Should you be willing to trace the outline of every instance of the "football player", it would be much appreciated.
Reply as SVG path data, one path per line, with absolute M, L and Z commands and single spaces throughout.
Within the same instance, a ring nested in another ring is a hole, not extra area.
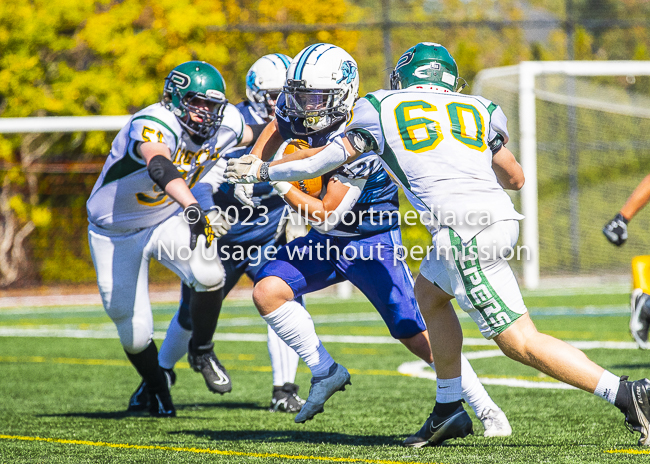
M 290 227 L 288 235 L 299 233 L 299 223 L 291 224 L 285 213 L 286 204 L 268 183 L 254 184 L 252 191 L 252 202 L 247 199 L 245 208 L 237 199 L 236 187 L 224 182 L 213 196 L 214 203 L 223 211 L 236 211 L 240 221 L 232 225 L 230 231 L 216 243 L 225 271 L 224 298 L 244 273 L 253 281 L 257 272 L 277 248 L 286 243 L 285 228 Z M 236 105 L 248 125 L 264 124 L 271 120 L 275 113 L 275 103 L 285 81 L 287 69 L 291 59 L 284 54 L 268 54 L 256 61 L 247 73 L 246 92 L 248 99 Z M 269 328 L 268 333 L 268 347 L 273 374 L 273 390 L 270 411 L 298 412 L 304 402 L 297 394 L 299 387 L 294 383 L 299 359 L 298 355 L 290 348 Z M 174 379 L 173 366 L 185 355 L 191 335 L 190 309 L 192 297 L 191 288 L 183 283 L 181 301 L 179 310 L 171 322 L 159 353 L 159 364 Z M 223 376 L 214 387 L 220 393 L 226 393 L 232 390 L 230 378 L 223 366 L 217 365 Z M 248 154 L 253 146 L 230 150 L 221 156 L 224 160 Z M 306 234 L 306 225 L 302 224 L 302 233 Z M 244 252 L 236 253 L 239 248 Z M 299 302 L 304 305 L 302 297 Z
M 650 349 L 650 344 L 648 340 L 648 335 L 650 324 L 650 283 L 646 275 L 650 259 L 646 256 L 637 256 L 632 259 L 632 269 L 634 288 L 631 297 L 631 314 L 629 326 L 631 333 L 640 349 Z M 627 224 L 647 203 L 650 198 L 650 174 L 641 182 L 630 196 L 623 207 L 616 216 L 603 227 L 603 233 L 610 242 L 617 246 L 623 245 L 628 237 Z
M 165 79 L 163 100 L 134 114 L 114 140 L 107 160 L 87 202 L 89 225 L 88 236 L 99 289 L 106 312 L 116 325 L 126 355 L 142 378 L 135 405 L 128 405 L 131 411 L 148 409 L 152 416 L 175 416 L 175 409 L 170 395 L 167 377 L 159 365 L 156 344 L 152 341 L 153 321 L 148 292 L 149 259 L 154 258 L 176 273 L 189 288 L 192 298 L 189 313 L 193 328 L 189 342 L 189 363 L 209 380 L 219 377 L 212 340 L 223 297 L 224 271 L 219 259 L 212 259 L 210 247 L 213 239 L 227 232 L 230 224 L 224 214 L 208 212 L 213 205 L 212 194 L 223 178 L 212 171 L 222 151 L 240 144 L 251 144 L 263 127 L 246 125 L 239 111 L 225 99 L 225 81 L 216 68 L 206 62 L 190 61 L 175 67 Z
M 232 163 L 226 173 L 231 179 L 277 181 L 321 174 L 343 162 L 349 162 L 369 151 L 379 154 L 383 164 L 402 185 L 411 203 L 426 214 L 435 213 L 438 223 L 430 229 L 435 248 L 421 265 L 415 292 L 426 319 L 438 376 L 436 403 L 433 411 L 420 430 L 408 438 L 403 444 L 414 447 L 436 445 L 449 438 L 464 436 L 472 423 L 461 405 L 461 361 L 462 331 L 450 301 L 455 297 L 460 307 L 473 318 L 486 338 L 493 339 L 508 357 L 537 369 L 554 378 L 601 397 L 622 410 L 628 427 L 640 433 L 639 445 L 650 446 L 650 380 L 628 381 L 628 376 L 618 377 L 589 360 L 583 352 L 555 338 L 538 332 L 529 316 L 514 275 L 506 259 L 517 242 L 520 216 L 503 188 L 519 190 L 525 181 L 521 167 L 505 145 L 508 141 L 507 120 L 500 107 L 487 99 L 458 93 L 458 70 L 455 60 L 441 44 L 424 42 L 412 47 L 401 56 L 391 76 L 391 91 L 381 90 L 369 94 L 356 103 L 344 137 L 320 149 L 302 150 L 271 164 Z M 487 214 L 489 221 L 467 221 L 472 211 Z
M 316 199 L 287 183 L 275 183 L 275 187 L 294 209 L 303 212 L 313 225 L 307 236 L 294 240 L 257 274 L 253 297 L 261 315 L 286 343 L 295 349 L 311 370 L 313 377 L 309 398 L 294 421 L 305 422 L 323 410 L 324 403 L 330 396 L 350 383 L 350 375 L 344 367 L 334 362 L 319 340 L 309 313 L 295 302 L 293 298 L 348 280 L 358 287 L 377 309 L 393 337 L 399 340 L 411 351 L 433 367 L 433 362 L 425 325 L 416 302 L 410 270 L 397 254 L 402 245 L 399 227 L 397 188 L 374 154 L 368 154 L 353 162 L 347 163 L 326 176 L 324 195 Z M 358 96 L 359 80 L 356 62 L 345 50 L 330 44 L 315 44 L 305 49 L 293 59 L 287 75 L 287 82 L 276 109 L 276 120 L 265 129 L 253 150 L 256 154 L 272 153 L 282 140 L 300 139 L 317 148 L 343 136 L 346 121 Z M 512 432 L 506 417 L 487 393 L 464 357 L 464 396 L 486 427 L 485 436 L 507 436 Z

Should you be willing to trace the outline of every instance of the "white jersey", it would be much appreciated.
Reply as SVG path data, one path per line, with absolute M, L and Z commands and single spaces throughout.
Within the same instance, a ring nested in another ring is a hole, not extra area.
M 203 183 L 211 184 L 212 193 L 218 188 L 221 177 L 214 167 L 222 152 L 238 144 L 242 140 L 245 124 L 241 114 L 231 103 L 226 106 L 222 123 L 216 134 L 202 144 L 194 143 L 187 132 L 183 130 L 175 115 L 161 104 L 156 103 L 136 113 L 118 134 L 114 140 L 107 160 L 87 202 L 88 219 L 90 223 L 103 229 L 119 232 L 126 232 L 153 226 L 162 222 L 177 212 L 181 207 L 153 182 L 146 168 L 146 162 L 138 153 L 137 146 L 143 142 L 158 142 L 166 144 L 170 149 L 172 160 L 190 188 L 201 182 L 197 187 L 204 187 Z
M 355 104 L 346 132 L 360 132 L 371 138 L 386 170 L 402 185 L 409 200 L 419 211 L 432 213 L 435 217 L 430 226 L 434 228 L 445 225 L 455 230 L 465 242 L 489 225 L 500 220 L 524 218 L 515 209 L 510 198 L 500 185 L 492 168 L 492 152 L 489 145 L 500 134 L 504 140 L 508 141 L 507 120 L 500 107 L 483 97 L 444 92 L 418 86 L 403 90 L 388 91 L 380 90 L 369 94 Z

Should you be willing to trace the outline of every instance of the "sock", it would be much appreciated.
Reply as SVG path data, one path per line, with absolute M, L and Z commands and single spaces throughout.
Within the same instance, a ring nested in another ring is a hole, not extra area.
M 624 388 L 619 388 L 614 401 L 614 405 L 625 414 L 632 399 L 629 393 L 631 393 L 626 386 L 622 385 L 625 381 L 625 384 L 630 383 L 627 381 L 628 377 L 624 376 L 619 379 L 619 386 Z
M 268 337 L 267 346 L 271 363 L 273 378 L 273 386 L 280 387 L 287 383 L 294 383 L 299 360 L 300 359 L 297 353 L 283 341 L 282 341 L 271 327 L 267 325 L 268 329 Z
M 604 399 L 614 405 L 616 397 L 619 390 L 620 382 L 620 378 L 608 371 L 604 371 L 595 389 L 594 394 Z
M 165 369 L 173 369 L 176 363 L 187 353 L 188 345 L 192 332 L 183 328 L 178 321 L 178 311 L 171 321 L 167 330 L 166 336 L 161 346 L 158 356 L 159 365 Z
M 328 352 L 324 348 L 315 331 L 314 325 L 310 315 L 297 301 L 289 301 L 268 315 L 262 317 L 267 323 L 286 344 L 294 350 L 307 365 L 314 377 L 326 376 L 331 366 L 335 364 Z
M 134 354 L 125 351 L 128 358 L 152 392 L 158 392 L 167 389 L 167 383 L 163 372 L 158 363 L 158 352 L 155 344 L 152 340 L 149 345 L 142 352 Z
M 216 328 L 224 295 L 223 289 L 210 292 L 198 292 L 192 289 L 189 306 L 192 325 L 192 338 L 194 347 L 210 346 Z
M 450 379 L 437 379 L 436 400 L 437 403 L 450 403 L 460 401 L 462 392 L 461 377 Z
M 488 394 L 471 365 L 465 356 L 461 354 L 462 397 L 473 409 L 477 417 L 481 418 L 483 411 L 489 409 L 496 411 L 500 409 Z
M 477 417 L 481 417 L 483 411 L 490 409 L 496 411 L 500 409 L 491 398 L 478 378 L 470 363 L 464 355 L 461 355 L 461 380 L 462 398 L 471 406 Z M 435 363 L 429 363 L 430 367 L 435 371 Z

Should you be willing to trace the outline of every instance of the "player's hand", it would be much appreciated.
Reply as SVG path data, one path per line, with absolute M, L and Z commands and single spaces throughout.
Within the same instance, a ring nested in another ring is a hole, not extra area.
M 183 212 L 184 220 L 189 224 L 190 230 L 190 249 L 194 250 L 196 247 L 198 236 L 203 235 L 206 239 L 206 247 L 210 247 L 215 236 L 212 226 L 210 225 L 210 221 L 205 212 L 200 207 L 197 202 L 186 207 Z
M 242 183 L 255 183 L 260 182 L 259 178 L 257 177 L 259 169 L 262 164 L 262 160 L 254 155 L 245 155 L 238 158 L 233 158 L 228 161 L 228 165 L 225 171 L 225 177 L 229 184 Z
M 626 220 L 619 212 L 615 217 L 604 226 L 602 230 L 607 239 L 613 244 L 617 246 L 621 246 L 628 239 L 627 226 L 628 220 Z
M 291 210 L 288 221 L 287 221 L 285 230 L 286 242 L 289 243 L 295 239 L 307 235 L 308 231 L 307 224 L 307 220 L 300 215 L 295 211 Z
M 215 238 L 220 238 L 228 233 L 232 226 L 232 222 L 229 216 L 225 212 L 218 209 L 213 209 L 208 212 L 207 216 L 210 222 Z
M 234 197 L 242 204 L 249 207 L 254 208 L 256 206 L 253 200 L 253 184 L 236 184 L 234 188 Z

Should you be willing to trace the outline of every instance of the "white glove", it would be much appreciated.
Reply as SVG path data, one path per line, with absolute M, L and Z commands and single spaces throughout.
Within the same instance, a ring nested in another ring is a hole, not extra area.
M 238 158 L 233 158 L 229 160 L 225 172 L 225 177 L 229 184 L 242 183 L 256 183 L 261 181 L 257 178 L 257 174 L 262 163 L 261 159 L 254 155 L 245 155 Z
M 305 236 L 308 232 L 307 225 L 307 220 L 300 215 L 295 211 L 291 210 L 288 216 L 289 216 L 286 225 L 285 233 L 286 237 L 287 244 L 297 238 Z
M 213 209 L 208 212 L 207 217 L 209 218 L 211 226 L 215 236 L 215 238 L 219 238 L 225 235 L 230 229 L 232 225 L 230 218 L 225 212 L 218 209 Z
M 255 204 L 252 198 L 253 196 L 253 184 L 235 184 L 234 191 L 234 197 L 242 204 L 251 208 L 255 208 Z

